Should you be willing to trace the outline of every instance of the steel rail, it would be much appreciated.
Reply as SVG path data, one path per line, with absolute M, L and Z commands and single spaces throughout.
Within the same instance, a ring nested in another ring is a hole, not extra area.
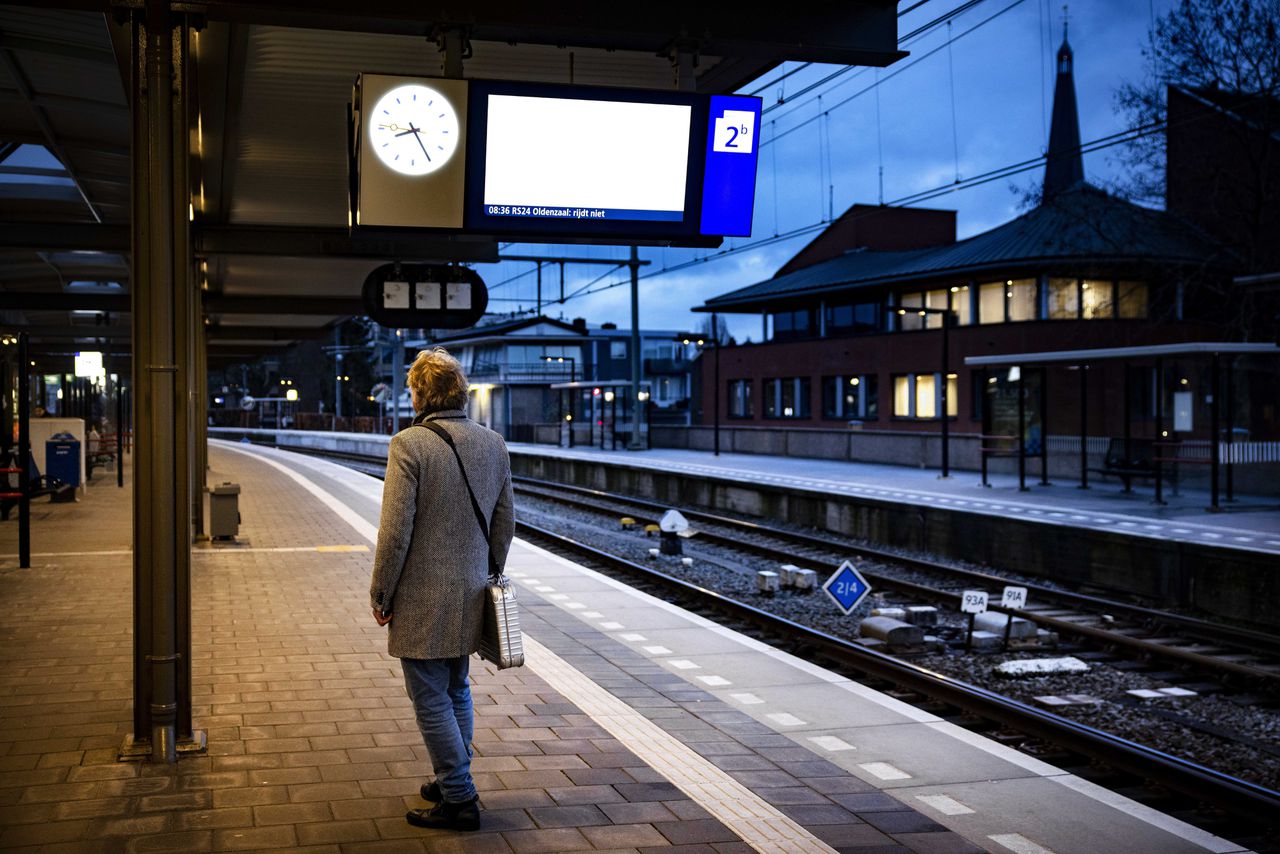
M 1013 700 L 999 694 L 862 647 L 731 598 L 611 554 L 526 522 L 517 521 L 517 530 L 604 566 L 690 598 L 703 607 L 710 607 L 783 637 L 789 643 L 819 652 L 835 664 L 899 686 L 1068 749 L 1138 777 L 1151 780 L 1201 802 L 1207 802 L 1234 815 L 1244 816 L 1264 826 L 1274 823 L 1280 812 L 1280 793 Z
M 1255 631 L 1222 625 L 1166 612 L 1022 581 L 1017 581 L 1032 593 L 1049 601 L 1157 623 L 1182 630 L 1199 638 L 1217 643 L 1227 642 L 1280 655 L 1280 638 Z M 681 509 L 686 518 L 768 536 L 828 552 L 852 554 L 957 577 L 966 581 L 1000 585 L 1009 584 L 1011 580 L 988 573 L 865 546 L 846 544 L 817 536 L 699 511 Z M 1270 680 L 1280 679 L 1279 673 L 1226 661 L 1102 629 L 1098 629 L 1026 609 L 1009 609 L 992 604 L 988 609 L 1005 613 L 1136 648 L 1135 643 L 1153 647 L 1192 664 L 1224 668 L 1240 676 Z M 656 512 L 665 512 L 667 504 L 581 487 L 515 476 L 512 482 L 526 487 L 564 491 L 647 509 Z M 699 537 L 738 549 L 756 551 L 778 560 L 797 564 L 806 559 L 763 544 L 748 543 L 708 531 L 699 531 Z M 907 582 L 876 574 L 886 586 L 911 585 Z M 810 568 L 831 569 L 825 565 L 810 561 Z M 552 500 L 565 500 L 562 496 L 543 495 Z M 577 506 L 598 510 L 581 501 Z

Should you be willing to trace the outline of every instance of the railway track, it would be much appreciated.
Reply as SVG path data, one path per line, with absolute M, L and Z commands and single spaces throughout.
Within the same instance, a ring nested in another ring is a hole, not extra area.
M 1280 850 L 1280 792 L 1140 744 L 862 646 L 796 622 L 518 519 L 519 536 L 591 567 L 622 578 L 641 589 L 835 671 L 959 725 L 1005 744 L 1203 829 L 1256 850 Z M 737 548 L 747 530 L 757 537 L 773 536 L 805 548 L 807 557 L 769 545 L 793 563 L 817 560 L 834 542 L 821 537 L 700 512 L 682 511 L 690 520 L 706 526 L 698 536 L 708 536 L 712 524 L 729 525 L 739 531 Z M 622 504 L 631 508 L 667 509 L 655 503 L 581 488 L 517 479 L 520 493 L 573 492 L 595 512 L 610 512 Z M 1193 638 L 1218 630 L 1217 625 L 1092 597 L 1029 585 L 1037 595 L 1062 596 L 1083 608 L 1101 603 L 1136 620 L 1143 615 L 1169 616 Z M 989 584 L 1005 582 L 994 575 L 839 543 L 837 552 L 944 570 L 969 587 L 979 578 Z M 348 454 L 319 453 L 381 478 L 386 462 L 377 458 Z M 1248 678 L 1275 678 L 1269 671 L 1252 668 L 1238 675 Z M 1256 633 L 1225 627 L 1233 637 L 1250 638 Z M 1034 619 L 1037 612 L 1010 610 L 1012 614 Z
M 698 540 L 757 558 L 829 573 L 843 558 L 858 557 L 934 579 L 928 585 L 885 571 L 859 569 L 873 586 L 957 611 L 962 590 L 976 588 L 999 589 L 1008 583 L 1026 587 L 1033 605 L 1022 610 L 990 605 L 991 610 L 1023 618 L 1058 634 L 1083 639 L 1094 645 L 1125 650 L 1128 655 L 1146 660 L 1166 660 L 1218 679 L 1227 677 L 1242 686 L 1270 694 L 1280 694 L 1280 637 L 1126 603 L 1007 578 L 995 574 L 840 541 L 832 538 L 680 507 L 682 514 L 698 529 Z M 639 523 L 654 523 L 670 505 L 586 488 L 515 477 L 517 493 L 601 514 L 629 515 Z
M 517 530 L 522 537 L 552 551 L 612 575 L 622 577 L 640 589 L 727 624 L 772 645 L 824 666 L 965 728 L 982 734 L 1214 833 L 1260 850 L 1275 850 L 1275 826 L 1280 815 L 1280 793 L 1068 719 L 827 634 L 534 525 L 517 520 Z

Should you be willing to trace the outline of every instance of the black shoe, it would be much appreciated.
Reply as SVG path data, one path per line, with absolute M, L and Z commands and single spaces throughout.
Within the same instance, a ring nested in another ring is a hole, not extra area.
M 442 791 L 437 781 L 433 781 L 428 784 L 424 783 L 420 788 L 420 795 L 424 801 L 434 804 L 438 804 L 444 801 Z
M 460 831 L 477 831 L 480 826 L 478 797 L 462 803 L 441 802 L 429 810 L 419 809 L 410 810 L 406 814 L 406 822 L 417 827 Z

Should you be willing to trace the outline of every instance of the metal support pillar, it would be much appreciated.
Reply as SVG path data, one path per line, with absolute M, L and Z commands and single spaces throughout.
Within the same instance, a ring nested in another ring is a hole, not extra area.
M 1088 365 L 1083 364 L 1079 365 L 1080 384 L 1080 462 L 1081 480 L 1079 488 L 1088 490 L 1088 448 L 1087 444 L 1088 410 Z
M 1234 372 L 1235 356 L 1228 356 L 1225 367 L 1226 397 L 1225 401 L 1226 413 L 1226 443 L 1227 447 L 1225 468 L 1226 482 L 1226 499 L 1228 503 L 1234 502 L 1234 471 L 1233 453 L 1235 418 L 1234 381 Z
M 1018 454 L 1019 491 L 1028 491 L 1025 481 L 1026 473 L 1026 439 L 1025 416 L 1025 395 L 1024 368 L 1020 365 L 1017 383 L 1017 394 L 1018 428 L 1017 432 Z
M 1133 459 L 1132 444 L 1132 398 L 1131 377 L 1132 371 L 1128 361 L 1122 363 L 1124 373 L 1123 382 L 1123 392 L 1124 400 L 1122 409 L 1123 415 L 1123 432 L 1125 464 L 1129 465 Z M 1124 476 L 1123 481 L 1124 485 L 1123 492 L 1131 492 L 1131 478 Z
M 18 416 L 19 430 L 17 451 L 18 487 L 21 494 L 19 501 L 19 568 L 28 569 L 31 565 L 30 518 L 30 378 L 31 366 L 29 356 L 28 337 L 26 333 L 20 333 L 18 347 L 19 370 L 18 375 Z
M 138 440 L 134 463 L 134 729 L 122 752 L 122 758 L 150 757 L 155 762 L 175 762 L 179 749 L 202 749 L 204 737 L 192 731 L 190 605 L 191 485 L 192 431 L 190 424 L 195 293 L 189 241 L 189 135 L 187 59 L 190 33 L 185 17 L 171 14 L 169 4 L 153 0 L 131 17 L 130 99 L 133 129 L 132 304 L 133 386 L 136 395 Z
M 942 341 L 941 364 L 941 394 L 940 398 L 941 406 L 941 479 L 950 479 L 949 450 L 949 380 L 948 376 L 950 311 L 942 313 Z
M 542 308 L 542 270 L 543 262 L 537 262 L 536 279 L 536 307 L 535 316 L 540 316 Z
M 1220 447 L 1220 392 L 1221 388 L 1220 367 L 1220 358 L 1218 353 L 1213 353 L 1211 361 L 1211 387 L 1212 391 L 1211 420 L 1211 511 L 1215 512 L 1220 510 L 1219 493 Z
M 714 405 L 714 456 L 720 456 L 721 394 L 720 354 L 721 342 L 719 336 L 718 313 L 712 313 L 712 345 L 714 349 L 714 391 L 713 395 Z
M 637 246 L 631 245 L 628 265 L 630 269 L 631 333 L 630 347 L 631 377 L 631 397 L 636 404 L 632 411 L 630 439 L 627 446 L 628 450 L 639 450 L 644 448 L 640 435 L 641 417 L 640 394 L 641 372 L 641 345 L 639 311 L 638 272 L 640 267 Z
M 207 482 L 208 460 L 208 406 L 209 398 L 207 386 L 207 330 L 204 317 L 197 300 L 191 300 L 191 307 L 193 314 L 193 380 L 191 392 L 191 403 L 193 435 L 192 509 L 195 539 L 203 538 L 205 534 L 204 523 L 204 499 Z M 192 282 L 199 281 L 193 274 Z
M 343 391 L 343 361 L 344 357 L 341 348 L 340 324 L 334 325 L 335 371 L 335 422 L 334 431 L 338 430 L 336 420 L 343 417 L 342 403 Z
M 391 431 L 392 435 L 399 432 L 401 423 L 400 416 L 400 396 L 406 389 L 404 358 L 404 342 L 399 329 L 393 330 L 392 341 L 394 348 L 392 355 L 392 390 L 393 423 Z
M 1155 433 L 1157 446 L 1154 456 L 1155 470 L 1155 494 L 1154 503 L 1162 505 L 1166 503 L 1163 499 L 1163 487 L 1164 473 L 1161 459 L 1164 455 L 1165 445 L 1164 399 L 1165 383 L 1164 363 L 1162 358 L 1157 358 L 1155 371 L 1156 421 Z
M 1045 486 L 1051 485 L 1048 476 L 1048 428 L 1049 422 L 1047 409 L 1048 401 L 1047 387 L 1048 375 L 1048 369 L 1042 367 L 1039 371 L 1038 398 L 1039 402 L 1040 432 L 1040 448 L 1041 476 L 1040 485 Z
M 125 404 L 124 385 L 121 377 L 117 374 L 118 378 L 114 386 L 116 401 L 116 460 L 117 482 L 118 488 L 123 488 L 124 484 L 125 412 Z

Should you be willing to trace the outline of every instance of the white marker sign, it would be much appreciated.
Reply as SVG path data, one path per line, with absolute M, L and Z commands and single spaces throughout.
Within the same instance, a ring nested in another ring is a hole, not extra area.
M 971 590 L 967 590 L 962 593 L 961 605 L 960 609 L 962 613 L 973 614 L 977 614 L 985 612 L 988 607 L 988 595 L 986 591 Z
M 1024 587 L 1012 586 L 1006 586 L 1003 590 L 1001 605 L 1005 608 L 1024 609 L 1027 603 L 1027 589 Z

